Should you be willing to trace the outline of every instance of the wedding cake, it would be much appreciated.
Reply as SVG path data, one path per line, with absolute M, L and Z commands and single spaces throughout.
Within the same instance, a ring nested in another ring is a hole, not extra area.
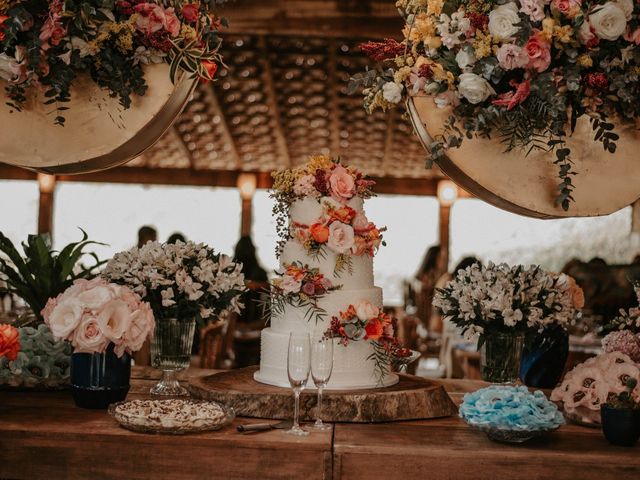
M 371 196 L 373 183 L 354 168 L 346 167 L 324 155 L 311 158 L 307 166 L 276 173 L 272 196 L 277 200 L 274 210 L 281 239 L 278 248 L 281 270 L 271 285 L 271 325 L 262 331 L 260 369 L 254 375 L 258 382 L 289 388 L 287 369 L 288 340 L 292 331 L 330 337 L 335 341 L 333 371 L 327 389 L 366 389 L 392 385 L 398 381 L 398 376 L 390 372 L 390 365 L 394 358 L 408 355 L 408 351 L 400 346 L 395 337 L 395 321 L 382 311 L 382 289 L 374 285 L 373 257 L 382 242 L 382 229 L 369 222 L 364 211 L 364 200 Z

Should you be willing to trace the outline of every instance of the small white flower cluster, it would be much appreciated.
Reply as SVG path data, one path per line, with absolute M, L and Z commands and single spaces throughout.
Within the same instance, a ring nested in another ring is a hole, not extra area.
M 526 268 L 522 266 L 510 267 L 506 264 L 497 265 L 490 263 L 486 268 L 476 264 L 462 271 L 442 289 L 438 290 L 434 298 L 434 305 L 442 310 L 445 317 L 461 328 L 469 336 L 513 329 L 524 330 L 539 330 L 553 324 L 565 326 L 571 323 L 577 316 L 584 303 L 582 291 L 568 275 L 548 273 L 536 266 Z
M 117 254 L 109 261 L 102 275 L 110 281 L 128 286 L 151 304 L 155 312 L 171 312 L 171 314 L 195 314 L 204 319 L 229 311 L 239 313 L 243 307 L 238 296 L 245 290 L 244 277 L 241 264 L 235 262 L 227 255 L 216 254 L 211 248 L 201 243 L 197 244 L 191 241 L 183 242 L 179 241 L 175 244 L 161 244 L 157 242 L 150 242 L 140 248 L 134 248 Z

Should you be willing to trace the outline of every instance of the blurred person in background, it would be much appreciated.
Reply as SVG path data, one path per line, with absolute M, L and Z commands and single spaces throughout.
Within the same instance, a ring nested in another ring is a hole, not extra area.
M 178 232 L 175 232 L 169 236 L 167 240 L 167 244 L 175 244 L 179 241 L 183 243 L 186 243 L 186 238 L 182 233 Z
M 141 227 L 138 231 L 138 242 L 137 246 L 139 248 L 145 245 L 146 243 L 156 241 L 157 239 L 157 232 L 155 228 L 151 226 L 146 225 Z

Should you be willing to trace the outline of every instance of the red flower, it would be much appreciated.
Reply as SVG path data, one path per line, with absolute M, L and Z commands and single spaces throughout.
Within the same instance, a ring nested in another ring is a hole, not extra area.
M 382 323 L 377 319 L 372 319 L 366 324 L 365 329 L 367 335 L 367 339 L 375 341 L 380 339 L 384 332 L 384 327 Z
M 202 64 L 206 71 L 209 78 L 209 79 L 213 79 L 217 71 L 218 67 L 216 63 L 214 62 L 207 61 L 203 61 Z
M 609 84 L 608 80 L 605 74 L 601 72 L 596 73 L 590 73 L 586 75 L 586 82 L 588 86 L 594 89 L 599 90 L 605 90 L 608 88 Z
M 520 104 L 526 100 L 530 94 L 530 80 L 526 80 L 518 84 L 516 81 L 511 81 L 510 84 L 517 89 L 516 90 L 501 94 L 497 100 L 493 100 L 492 103 L 499 106 L 506 106 L 508 110 L 512 110 L 516 106 Z
M 10 17 L 4 15 L 0 15 L 0 42 L 2 42 L 4 40 L 5 36 L 4 32 L 1 30 L 3 30 L 3 26 L 4 24 Z
M 418 76 L 427 79 L 431 79 L 433 75 L 433 71 L 431 66 L 429 64 L 425 63 L 425 64 L 421 65 L 419 69 L 418 70 Z
M 315 187 L 317 191 L 324 195 L 328 194 L 328 188 L 326 176 L 326 172 L 322 169 L 318 169 L 315 173 L 314 187 Z
M 6 324 L 0 324 L 0 358 L 5 357 L 11 361 L 15 360 L 20 349 L 19 331 L 14 327 Z
M 386 39 L 382 42 L 374 42 L 372 41 L 360 44 L 359 47 L 361 51 L 375 61 L 381 61 L 394 58 L 405 53 L 406 47 L 404 44 L 400 43 L 393 39 Z
M 489 19 L 487 15 L 477 12 L 470 12 L 465 15 L 470 21 L 471 26 L 475 29 L 480 30 L 484 30 L 488 25 Z
M 193 3 L 191 4 L 187 4 L 183 6 L 182 11 L 182 15 L 185 21 L 190 24 L 194 24 L 198 20 L 199 12 L 199 3 Z

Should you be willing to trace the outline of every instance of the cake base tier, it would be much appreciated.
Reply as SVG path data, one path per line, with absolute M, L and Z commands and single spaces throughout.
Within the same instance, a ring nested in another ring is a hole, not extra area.
M 346 389 L 350 390 L 370 390 L 374 388 L 382 388 L 391 386 L 396 384 L 399 382 L 399 378 L 396 374 L 390 373 L 378 384 L 374 387 L 370 381 L 365 381 L 360 385 L 351 381 L 350 381 L 348 385 L 335 385 L 325 387 L 324 392 L 341 391 Z M 260 369 L 255 372 L 253 379 L 257 382 L 281 388 L 291 388 L 289 382 L 276 379 L 268 375 L 261 374 L 261 370 Z M 306 390 L 316 391 L 314 384 L 308 384 Z
M 410 375 L 400 374 L 398 383 L 389 387 L 376 389 L 349 391 L 326 391 L 323 395 L 323 420 L 330 422 L 349 422 L 360 423 L 414 420 L 451 416 L 457 414 L 457 408 L 441 385 L 437 382 Z M 222 372 L 209 376 L 191 380 L 188 388 L 194 397 L 219 402 L 232 407 L 238 416 L 274 419 L 288 419 L 293 417 L 293 395 L 291 390 L 255 382 L 254 377 L 258 366 Z M 303 391 L 300 403 L 300 413 L 302 421 L 313 421 L 315 418 L 317 399 L 315 392 Z

